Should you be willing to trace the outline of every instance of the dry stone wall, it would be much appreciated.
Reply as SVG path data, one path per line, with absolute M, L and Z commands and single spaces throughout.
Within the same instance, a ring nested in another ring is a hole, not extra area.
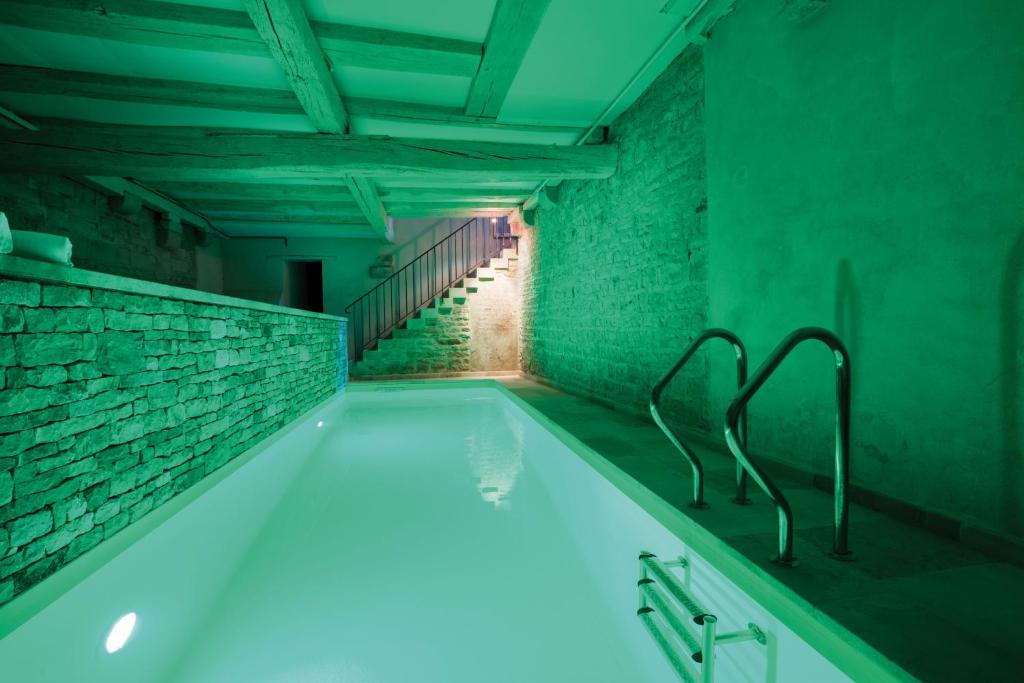
M 345 383 L 346 371 L 344 324 L 336 318 L 279 309 L 226 305 L 0 277 L 0 605 L 11 599 L 195 483 L 333 393 Z
M 703 62 L 700 47 L 689 47 L 611 127 L 611 138 L 619 145 L 619 167 L 611 179 L 563 182 L 557 203 L 540 207 L 536 228 L 527 230 L 521 241 L 522 274 L 522 369 L 572 392 L 636 412 L 645 411 L 653 383 L 674 364 L 689 341 L 707 326 L 708 304 Z M 684 419 L 695 427 L 708 424 L 706 355 L 701 353 L 665 396 L 668 404 L 681 401 Z
M 186 287 L 201 287 L 197 246 L 194 233 L 187 229 L 172 235 L 158 227 L 158 215 L 144 208 L 130 215 L 118 213 L 110 208 L 107 197 L 71 179 L 59 176 L 37 176 L 21 174 L 0 174 L 0 209 L 6 213 L 13 229 L 46 232 L 68 237 L 73 245 L 73 261 L 78 268 Z

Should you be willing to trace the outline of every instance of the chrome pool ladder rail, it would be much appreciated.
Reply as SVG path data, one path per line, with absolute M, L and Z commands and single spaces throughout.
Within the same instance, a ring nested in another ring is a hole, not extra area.
M 679 567 L 689 572 L 689 562 L 683 557 L 663 563 L 654 553 L 644 551 L 639 554 L 640 578 L 638 582 L 639 604 L 637 615 L 682 682 L 687 683 L 713 683 L 715 674 L 715 647 L 747 641 L 755 641 L 763 645 L 768 641 L 765 633 L 754 624 L 748 624 L 747 630 L 717 634 L 717 617 L 709 613 L 670 569 Z M 671 602 L 665 591 L 679 602 L 683 609 Z M 691 631 L 700 626 L 700 639 Z M 689 620 L 682 612 L 689 613 Z
M 706 330 L 687 346 L 679 360 L 654 386 L 651 392 L 649 409 L 653 419 L 657 425 L 688 461 L 693 473 L 693 497 L 690 507 L 701 509 L 709 507 L 704 498 L 704 473 L 702 464 L 694 451 L 688 447 L 678 433 L 667 424 L 661 413 L 661 396 L 665 388 L 704 344 L 711 339 L 722 339 L 732 346 L 736 355 L 737 389 L 741 388 L 746 381 L 748 362 L 745 348 L 739 337 L 730 331 L 722 328 L 711 328 Z M 736 496 L 733 501 L 739 504 L 749 504 L 750 500 L 747 496 L 747 472 L 738 460 L 736 468 Z M 746 417 L 745 412 L 740 418 L 740 435 L 746 444 Z
M 835 469 L 834 490 L 834 528 L 832 557 L 843 560 L 854 559 L 848 547 L 848 498 L 851 380 L 849 354 L 843 342 L 831 331 L 818 327 L 804 327 L 796 330 L 782 340 L 737 393 L 727 409 L 724 428 L 726 441 L 734 456 L 746 469 L 754 481 L 769 497 L 776 507 L 779 527 L 778 555 L 773 561 L 790 567 L 798 564 L 793 552 L 793 514 L 787 498 L 768 475 L 751 457 L 746 449 L 745 418 L 746 405 L 793 350 L 805 341 L 816 340 L 825 344 L 832 352 L 835 363 L 837 397 L 834 465 Z

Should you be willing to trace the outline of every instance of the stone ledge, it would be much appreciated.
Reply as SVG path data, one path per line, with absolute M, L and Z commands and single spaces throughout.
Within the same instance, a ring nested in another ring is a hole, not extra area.
M 0 255 L 0 275 L 12 278 L 123 292 L 130 294 L 202 303 L 226 307 L 241 308 L 337 321 L 348 320 L 343 316 L 336 316 L 195 290 L 42 262 L 6 255 Z

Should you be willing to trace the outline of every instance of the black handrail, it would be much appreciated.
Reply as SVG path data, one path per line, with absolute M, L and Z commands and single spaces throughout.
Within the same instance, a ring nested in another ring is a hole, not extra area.
M 416 314 L 421 309 L 488 260 L 499 255 L 504 248 L 517 248 L 517 237 L 510 234 L 506 218 L 491 219 L 475 218 L 468 221 L 420 253 L 416 258 L 351 302 L 345 309 L 349 316 L 353 339 L 355 360 L 361 359 L 364 351 Z
M 693 472 L 693 500 L 689 507 L 701 509 L 709 507 L 704 498 L 704 474 L 702 465 L 698 457 L 683 441 L 679 434 L 668 425 L 662 417 L 660 410 L 661 395 L 667 385 L 705 342 L 716 338 L 721 339 L 731 344 L 736 354 L 737 372 L 737 387 L 741 388 L 746 381 L 747 369 L 747 356 L 744 346 L 738 336 L 727 330 L 719 328 L 712 328 L 703 332 L 688 346 L 679 360 L 652 389 L 650 403 L 650 411 L 655 422 L 688 461 Z M 738 460 L 736 477 L 737 491 L 734 501 L 739 504 L 749 504 L 750 500 L 746 495 L 747 483 L 746 471 Z M 746 443 L 746 418 L 743 414 L 741 428 L 743 443 Z
M 731 451 L 747 470 L 753 479 L 775 504 L 779 519 L 779 554 L 775 562 L 791 566 L 797 563 L 793 553 L 793 514 L 786 497 L 759 465 L 752 460 L 745 448 L 745 435 L 740 434 L 739 421 L 751 399 L 794 348 L 807 340 L 819 340 L 833 352 L 836 372 L 836 394 L 837 398 L 834 499 L 834 531 L 832 557 L 843 560 L 854 559 L 848 547 L 848 508 L 847 487 L 849 475 L 849 461 L 851 378 L 849 354 L 843 343 L 834 333 L 820 327 L 804 327 L 795 331 L 782 340 L 746 383 L 740 389 L 727 409 L 725 423 L 725 437 Z

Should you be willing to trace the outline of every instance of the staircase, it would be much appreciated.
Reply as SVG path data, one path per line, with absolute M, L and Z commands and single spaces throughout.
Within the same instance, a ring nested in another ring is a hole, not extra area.
M 453 370 L 452 354 L 458 362 L 460 335 L 465 339 L 465 317 L 458 315 L 460 309 L 482 284 L 493 281 L 500 271 L 507 271 L 517 258 L 517 237 L 510 234 L 507 219 L 474 218 L 418 255 L 414 260 L 351 303 L 347 308 L 354 344 L 351 376 L 364 377 L 372 375 L 442 372 Z
M 389 336 L 379 339 L 374 348 L 364 350 L 362 359 L 354 364 L 350 371 L 351 377 L 362 378 L 414 374 L 440 374 L 469 369 L 467 351 L 462 343 L 466 338 L 468 321 L 462 310 L 476 294 L 514 266 L 518 258 L 515 248 L 504 248 L 498 257 L 489 259 L 489 265 L 478 267 L 419 309 L 391 332 Z

